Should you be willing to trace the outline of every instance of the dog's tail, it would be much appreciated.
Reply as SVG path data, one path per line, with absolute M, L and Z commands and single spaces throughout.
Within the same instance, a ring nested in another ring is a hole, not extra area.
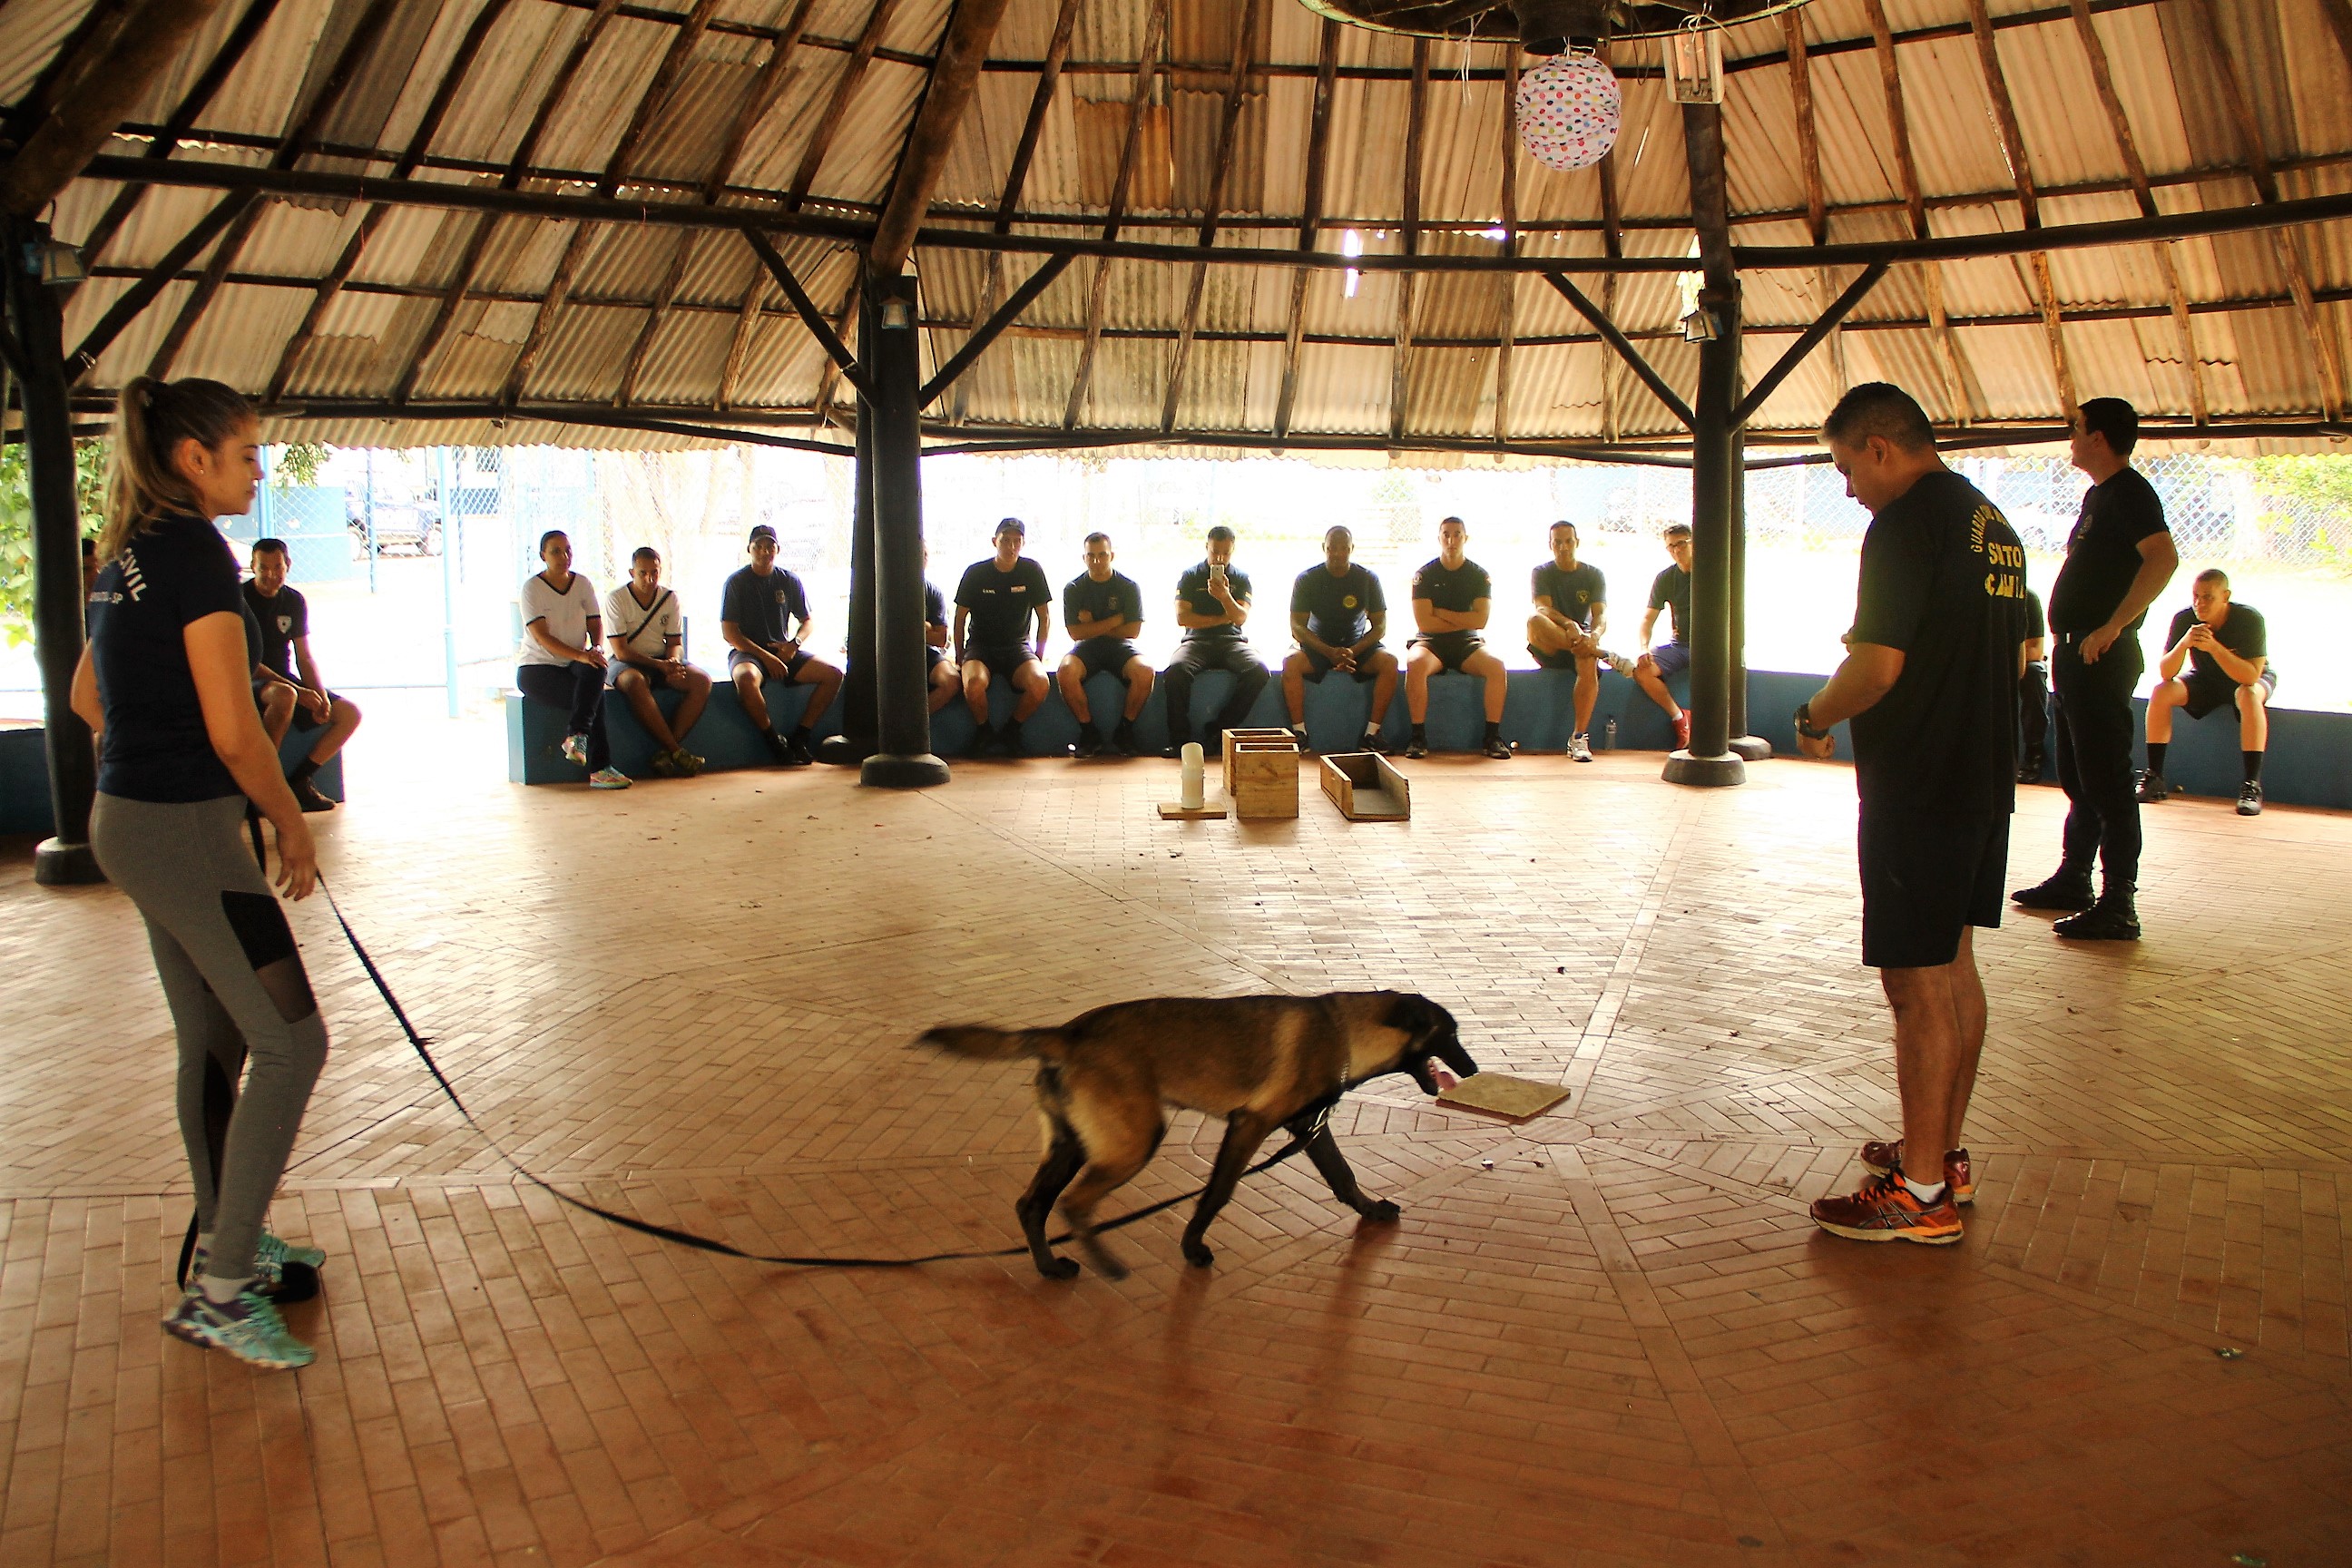
M 942 1026 L 925 1032 L 915 1043 L 962 1057 L 982 1059 L 1043 1058 L 1050 1060 L 1059 1058 L 1066 1037 L 1060 1029 L 1007 1030 L 980 1026 Z

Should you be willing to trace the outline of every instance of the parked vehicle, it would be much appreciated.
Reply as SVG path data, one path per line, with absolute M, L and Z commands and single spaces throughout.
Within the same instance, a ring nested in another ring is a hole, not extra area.
M 375 553 L 380 556 L 400 553 L 425 556 L 438 553 L 441 546 L 441 520 L 431 507 L 420 504 L 378 504 L 373 508 L 372 529 Z M 371 518 L 362 511 L 349 517 L 348 528 L 364 554 L 371 533 Z

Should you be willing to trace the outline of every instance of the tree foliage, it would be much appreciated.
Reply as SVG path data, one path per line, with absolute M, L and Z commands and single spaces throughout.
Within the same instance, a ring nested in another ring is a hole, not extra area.
M 35 595 L 32 566 L 32 521 L 26 447 L 20 442 L 0 447 L 0 636 L 12 645 L 30 639 Z M 101 439 L 77 442 L 77 497 L 81 533 L 94 537 L 102 523 L 107 447 Z

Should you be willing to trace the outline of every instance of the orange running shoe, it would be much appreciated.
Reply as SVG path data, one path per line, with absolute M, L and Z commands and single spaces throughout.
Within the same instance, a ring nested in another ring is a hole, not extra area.
M 1819 1199 L 1811 1205 L 1811 1216 L 1816 1225 L 1833 1235 L 1862 1241 L 1879 1242 L 1901 1240 L 1927 1245 L 1948 1245 L 1960 1241 L 1964 1230 L 1948 1186 L 1933 1203 L 1921 1203 L 1895 1174 L 1874 1176 L 1853 1195 Z
M 1975 1196 L 1970 1159 L 1968 1150 L 1962 1149 L 1946 1153 L 1944 1167 L 1945 1179 L 1951 1188 L 1954 1202 L 1960 1205 L 1971 1205 Z M 1898 1139 L 1889 1142 L 1870 1142 L 1864 1144 L 1860 1152 L 1860 1162 L 1873 1176 L 1884 1176 L 1901 1167 L 1904 1140 Z

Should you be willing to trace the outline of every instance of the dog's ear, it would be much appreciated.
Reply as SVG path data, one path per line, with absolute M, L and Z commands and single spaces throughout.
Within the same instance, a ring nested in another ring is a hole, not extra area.
M 1434 1026 L 1443 1011 L 1419 994 L 1391 994 L 1390 1009 L 1382 1021 L 1384 1026 L 1403 1031 L 1416 1043 L 1422 1040 Z

